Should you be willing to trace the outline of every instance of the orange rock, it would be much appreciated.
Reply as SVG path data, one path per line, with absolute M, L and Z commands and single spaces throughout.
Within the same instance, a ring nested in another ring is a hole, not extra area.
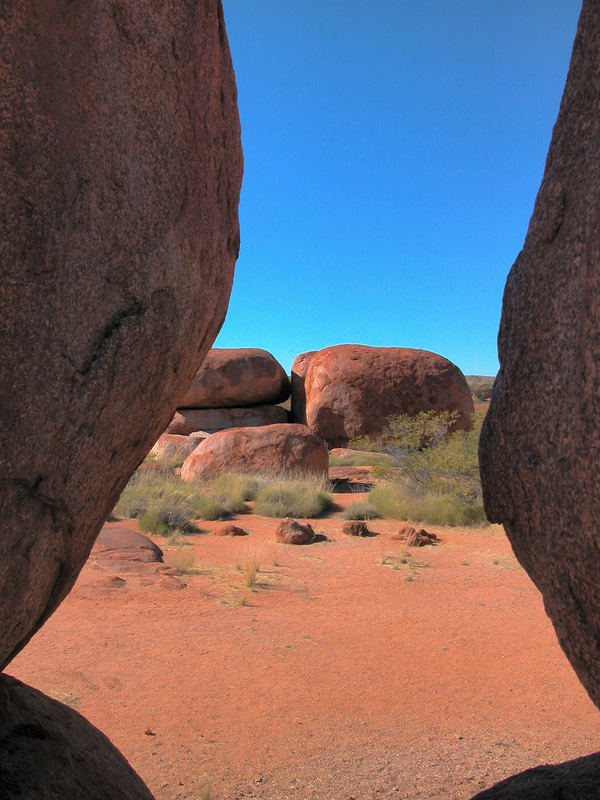
M 328 475 L 328 451 L 325 443 L 305 426 L 293 424 L 276 424 L 262 427 L 233 428 L 215 433 L 199 445 L 186 459 L 181 469 L 181 479 L 187 482 L 212 477 L 223 472 L 275 472 L 298 470 Z
M 314 530 L 310 524 L 302 524 L 290 518 L 286 518 L 280 523 L 275 532 L 276 541 L 283 543 L 296 545 L 307 544 L 313 541 L 315 538 Z
M 290 382 L 283 368 L 270 353 L 262 349 L 252 348 L 227 349 L 213 348 L 208 354 L 193 380 L 189 388 L 178 404 L 181 408 L 209 408 L 240 407 L 281 403 L 290 396 Z
M 357 345 L 340 345 L 319 351 L 311 357 L 305 380 L 307 425 L 332 447 L 344 447 L 354 436 L 379 434 L 390 416 L 404 413 L 412 415 L 429 410 L 459 412 L 456 428 L 471 429 L 474 406 L 470 390 L 462 373 L 455 365 L 441 356 L 427 351 L 404 348 L 380 348 Z
M 318 351 L 308 351 L 297 356 L 292 363 L 291 374 L 291 421 L 301 424 L 306 424 L 306 407 L 305 378 L 311 358 Z
M 361 520 L 349 520 L 342 525 L 342 533 L 348 536 L 363 537 L 369 537 L 371 534 L 365 521 Z

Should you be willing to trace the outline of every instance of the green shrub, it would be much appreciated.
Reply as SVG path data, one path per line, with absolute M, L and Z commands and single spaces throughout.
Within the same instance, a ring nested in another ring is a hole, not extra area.
M 321 516 L 332 508 L 333 500 L 328 492 L 308 482 L 280 479 L 276 484 L 265 486 L 258 491 L 254 508 L 255 512 L 263 516 L 283 518 L 289 516 L 304 518 L 315 518 Z
M 369 452 L 362 455 L 356 454 L 344 456 L 335 456 L 330 454 L 329 459 L 330 466 L 388 466 L 392 464 L 391 457 L 385 453 L 377 453 Z
M 483 506 L 480 502 L 470 502 L 455 494 L 413 493 L 399 483 L 384 483 L 373 488 L 369 496 L 369 501 L 382 516 L 393 519 L 408 520 L 430 524 L 466 527 L 471 526 L 482 526 L 487 524 Z
M 115 510 L 118 515 L 139 519 L 140 530 L 161 535 L 166 535 L 175 530 L 190 532 L 196 529 L 192 521 L 196 519 L 215 520 L 226 516 L 227 511 L 219 500 L 209 495 L 203 487 L 184 483 L 175 476 L 161 472 L 147 471 L 134 473 L 116 505 Z
M 381 517 L 381 515 L 374 505 L 368 502 L 357 502 L 350 504 L 343 514 L 343 518 L 347 520 L 371 520 Z

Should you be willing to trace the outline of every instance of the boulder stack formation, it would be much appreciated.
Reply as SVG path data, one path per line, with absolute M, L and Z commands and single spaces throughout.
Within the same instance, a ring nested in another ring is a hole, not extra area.
M 167 429 L 167 433 L 185 435 L 198 431 L 210 433 L 229 428 L 240 427 L 251 427 L 288 422 L 288 411 L 279 405 L 290 396 L 290 382 L 283 368 L 269 352 L 255 348 L 221 349 L 213 348 L 208 354 L 189 387 L 178 403 L 177 411 Z

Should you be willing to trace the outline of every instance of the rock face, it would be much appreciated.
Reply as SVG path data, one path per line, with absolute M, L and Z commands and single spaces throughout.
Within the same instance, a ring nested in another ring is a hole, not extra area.
M 239 243 L 237 212 L 242 163 L 236 95 L 220 0 L 124 3 L 120 0 L 40 3 L 24 0 L 3 6 L 0 155 L 2 269 L 0 311 L 3 360 L 0 367 L 0 460 L 2 536 L 0 547 L 0 667 L 4 667 L 48 617 L 71 588 L 106 517 L 130 475 L 160 434 L 218 332 L 226 310 Z
M 246 408 L 181 409 L 176 412 L 167 429 L 168 433 L 187 435 L 200 430 L 210 433 L 234 427 L 254 427 L 288 422 L 288 412 L 280 406 L 263 405 Z
M 308 430 L 305 426 L 294 424 L 277 424 L 255 428 L 236 428 L 217 432 L 199 445 L 186 459 L 181 470 L 181 477 L 185 482 L 212 477 L 223 472 L 238 472 L 300 470 L 327 475 L 328 469 L 328 450 L 323 441 Z
M 208 408 L 239 407 L 281 403 L 290 396 L 290 382 L 283 368 L 270 353 L 261 349 L 246 348 L 236 349 L 214 349 L 210 350 L 201 367 L 196 374 L 188 390 L 177 405 L 181 408 Z
M 516 555 L 542 593 L 546 610 L 554 625 L 562 647 L 596 705 L 600 707 L 600 601 L 598 526 L 600 515 L 600 424 L 600 117 L 596 111 L 600 102 L 600 4 L 584 0 L 567 81 L 546 164 L 545 172 L 524 245 L 507 279 L 499 337 L 500 368 L 480 443 L 481 472 L 486 513 L 490 520 L 503 523 Z
M 47 800 L 63 800 L 67 798 L 85 798 L 89 800 L 152 800 L 152 796 L 133 769 L 107 738 L 75 711 L 6 675 L 0 675 L 0 784 L 2 796 L 6 798 L 43 798 Z
M 403 348 L 379 348 L 356 345 L 341 345 L 322 349 L 311 358 L 305 380 L 307 425 L 332 447 L 344 447 L 354 436 L 379 434 L 390 415 L 405 413 L 410 415 L 429 410 L 459 412 L 458 428 L 469 429 L 474 408 L 470 391 L 462 373 L 454 364 L 441 356 L 427 351 Z
M 305 378 L 311 358 L 318 351 L 308 351 L 297 356 L 292 363 L 291 374 L 291 421 L 302 424 L 306 424 L 306 407 Z

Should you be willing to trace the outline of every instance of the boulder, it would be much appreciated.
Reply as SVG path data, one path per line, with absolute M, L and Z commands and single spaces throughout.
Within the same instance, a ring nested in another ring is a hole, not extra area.
M 314 530 L 310 524 L 302 524 L 290 518 L 286 518 L 280 522 L 275 532 L 275 538 L 277 542 L 294 545 L 299 545 L 308 544 L 315 540 Z
M 600 4 L 584 0 L 565 90 L 525 243 L 507 279 L 498 341 L 500 366 L 480 443 L 480 459 L 485 508 L 489 520 L 503 524 L 516 555 L 541 592 L 562 647 L 593 701 L 600 707 L 600 555 L 598 533 L 600 514 L 599 426 L 600 365 L 600 114 Z
M 393 540 L 404 541 L 407 546 L 418 547 L 437 544 L 440 540 L 435 533 L 428 532 L 424 528 L 417 529 L 408 525 L 404 525 L 390 538 Z
M 288 412 L 280 406 L 267 405 L 243 408 L 183 409 L 177 410 L 167 428 L 168 433 L 188 435 L 200 430 L 210 433 L 234 427 L 255 427 L 288 422 Z
M 103 526 L 93 546 L 91 555 L 96 557 L 146 562 L 163 562 L 163 554 L 161 549 L 147 537 L 136 531 L 119 524 L 108 523 Z
M 3 526 L 0 553 L 0 669 L 20 650 L 70 590 L 103 523 L 129 477 L 161 433 L 211 345 L 225 316 L 239 244 L 237 209 L 243 167 L 236 92 L 220 1 L 140 0 L 132 4 L 114 0 L 38 2 L 23 0 L 3 7 L 1 79 L 0 177 L 2 260 L 0 307 L 3 358 L 0 367 L 0 511 Z
M 305 380 L 307 425 L 332 447 L 343 447 L 355 436 L 379 434 L 391 415 L 405 414 L 414 415 L 422 411 L 458 411 L 456 428 L 468 430 L 472 427 L 473 400 L 465 379 L 458 367 L 439 355 L 427 351 L 404 348 L 381 348 L 356 345 L 341 345 L 322 349 L 311 358 Z
M 3 798 L 39 798 L 45 800 L 64 800 L 68 798 L 84 798 L 88 800 L 152 800 L 152 795 L 129 764 L 104 735 L 77 712 L 3 673 L 0 677 L 0 791 Z
M 318 351 L 308 351 L 297 356 L 292 363 L 291 374 L 291 421 L 302 424 L 306 424 L 306 409 L 305 378 L 311 358 Z
M 277 404 L 286 400 L 290 394 L 290 382 L 283 368 L 270 353 L 264 350 L 252 348 L 224 349 L 215 348 L 210 350 L 187 391 L 178 402 L 178 407 L 189 408 L 214 408 Z
M 244 536 L 248 535 L 248 531 L 245 530 L 238 526 L 232 524 L 228 524 L 218 528 L 215 532 L 215 536 Z
M 223 472 L 276 472 L 297 470 L 328 475 L 328 451 L 325 443 L 305 426 L 294 424 L 276 424 L 254 428 L 235 428 L 218 432 L 200 444 L 186 459 L 181 469 L 181 480 L 189 481 L 211 478 Z
M 349 520 L 343 524 L 342 531 L 344 535 L 356 537 L 369 537 L 373 535 L 369 530 L 365 521 L 361 520 Z
M 150 451 L 149 455 L 153 456 L 157 459 L 166 459 L 174 457 L 187 457 L 198 445 L 202 441 L 211 434 L 206 433 L 203 435 L 184 435 L 163 433 L 155 443 Z

